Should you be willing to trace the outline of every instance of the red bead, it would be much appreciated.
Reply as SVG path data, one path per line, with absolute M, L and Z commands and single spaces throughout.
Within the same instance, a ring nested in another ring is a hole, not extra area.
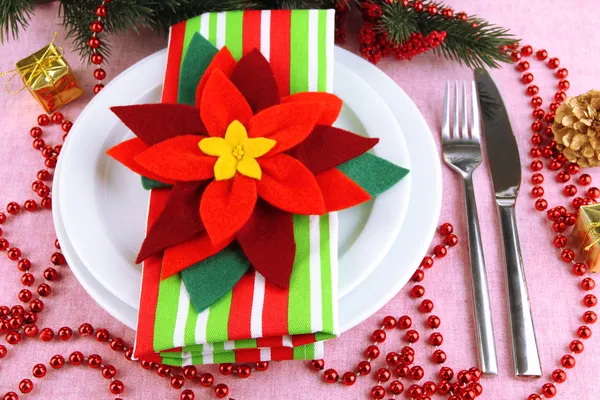
M 110 346 L 112 350 L 117 351 L 121 351 L 123 350 L 125 346 L 124 341 L 120 338 L 115 338 L 110 342 Z
M 47 209 L 51 209 L 52 207 L 52 199 L 49 197 L 45 197 L 41 200 L 41 204 L 43 208 Z
M 540 211 L 544 211 L 547 208 L 548 204 L 546 200 L 544 199 L 537 199 L 535 203 L 535 206 L 536 210 Z
M 237 373 L 239 377 L 244 378 L 248 378 L 251 374 L 251 370 L 249 366 L 245 364 L 244 364 L 237 366 Z
M 396 319 L 392 316 L 387 316 L 383 319 L 382 324 L 384 328 L 389 330 L 395 328 L 397 324 L 397 323 Z
M 29 393 L 31 392 L 33 388 L 33 384 L 31 380 L 27 379 L 23 379 L 19 384 L 19 390 L 23 393 Z
M 449 223 L 443 223 L 439 228 L 439 232 L 441 236 L 446 236 L 452 233 L 453 233 L 453 226 Z
M 418 0 L 415 0 L 412 5 L 414 10 L 417 12 L 422 12 L 424 8 L 424 6 L 422 2 Z
M 542 152 L 539 147 L 535 146 L 537 147 L 533 147 L 530 151 L 530 156 L 534 158 L 538 158 L 542 156 Z
M 343 384 L 347 386 L 352 386 L 356 381 L 356 374 L 352 372 L 349 371 L 343 374 L 342 380 Z
M 533 197 L 536 198 L 542 197 L 544 195 L 544 191 L 543 187 L 539 186 L 535 186 L 532 188 L 532 192 L 531 192 Z
M 158 376 L 164 377 L 168 376 L 171 371 L 172 370 L 170 366 L 164 365 L 159 365 L 156 370 Z
M 22 337 L 20 333 L 18 332 L 12 331 L 14 332 L 10 332 L 6 335 L 5 339 L 7 342 L 8 343 L 12 345 L 15 345 L 19 343 Z
M 95 70 L 93 74 L 96 79 L 98 80 L 102 80 L 106 78 L 106 71 L 101 68 L 99 68 Z
M 180 400 L 193 400 L 195 399 L 195 395 L 193 391 L 188 389 L 187 389 L 183 391 L 182 391 L 180 396 Z
M 37 127 L 32 127 L 30 131 L 30 136 L 33 138 L 37 138 L 41 137 L 41 136 L 43 132 L 41 128 Z
M 18 298 L 21 302 L 25 303 L 29 303 L 27 302 L 31 301 L 32 297 L 31 291 L 30 291 L 27 289 L 23 289 L 19 292 L 18 297 Z
M 34 201 L 36 200 L 27 200 L 24 204 L 24 206 L 25 210 L 31 212 L 37 210 L 37 203 Z
M 407 352 L 402 352 L 401 357 L 400 355 L 401 362 L 402 364 L 407 366 L 413 364 L 414 360 L 414 350 L 413 353 Z
M 54 369 L 60 369 L 65 364 L 65 360 L 62 356 L 57 354 L 58 355 L 54 355 L 50 360 L 49 365 Z
M 100 47 L 101 43 L 101 42 L 96 36 L 92 36 L 88 41 L 88 45 L 93 49 L 96 49 Z
M 546 50 L 543 49 L 536 52 L 536 58 L 541 61 L 545 60 L 547 58 L 548 54 Z
M 386 368 L 381 368 L 377 370 L 376 375 L 375 375 L 378 381 L 382 382 L 386 382 L 390 379 L 391 375 L 390 371 Z
M 416 282 L 420 282 L 424 280 L 425 274 L 423 270 L 421 269 L 417 269 L 413 275 L 411 277 L 411 281 Z
M 563 91 L 559 91 L 555 94 L 554 99 L 558 102 L 562 102 L 566 100 L 567 96 L 565 92 Z
M 9 243 L 8 240 L 4 239 L 5 238 L 0 238 L 0 251 L 4 251 L 9 247 Z
M 510 56 L 513 62 L 518 62 L 520 61 L 522 57 L 521 53 L 517 52 L 512 52 Z
M 561 169 L 563 165 L 562 164 L 558 159 L 555 159 L 551 161 L 549 166 L 550 168 L 550 169 L 555 171 Z
M 589 295 L 584 296 L 583 302 L 586 307 L 591 308 L 596 306 L 597 304 L 597 300 L 596 296 L 592 294 L 587 294 Z
M 95 21 L 90 24 L 90 28 L 93 32 L 98 33 L 102 32 L 104 28 L 104 24 L 100 21 Z
M 375 359 L 379 357 L 380 353 L 380 352 L 379 348 L 375 345 L 371 345 L 369 346 L 368 346 L 365 352 L 365 356 L 370 359 Z
M 554 69 L 558 68 L 560 64 L 560 60 L 557 58 L 551 58 L 548 62 L 548 64 L 547 64 L 549 68 Z
M 119 394 L 123 393 L 124 389 L 124 385 L 121 381 L 117 380 L 113 380 L 109 385 L 109 389 L 112 394 Z
M 16 248 L 10 248 L 7 253 L 8 258 L 13 261 L 17 261 L 21 255 L 22 254 L 20 249 Z
M 93 354 L 88 357 L 88 366 L 92 368 L 99 368 L 102 363 L 102 357 L 96 354 Z
M 430 268 L 433 266 L 434 262 L 433 258 L 428 256 L 425 256 L 422 261 L 420 265 L 421 266 L 424 268 Z
M 600 199 L 600 189 L 596 188 L 597 187 L 593 187 L 587 190 L 587 196 L 592 199 L 597 200 L 599 197 Z
M 429 341 L 432 345 L 436 346 L 440 346 L 443 342 L 443 337 L 439 332 L 435 332 L 430 335 Z
M 58 275 L 57 271 L 53 268 L 50 267 L 46 269 L 43 274 L 45 279 L 48 281 L 55 281 Z
M 560 171 L 557 175 L 557 182 L 564 183 L 565 183 L 570 180 L 571 177 L 569 173 L 564 171 Z
M 214 392 L 215 394 L 218 398 L 222 398 L 226 397 L 229 393 L 229 389 L 227 385 L 223 384 L 217 384 L 219 385 L 215 386 Z
M 539 87 L 535 85 L 531 85 L 527 87 L 526 94 L 530 96 L 534 96 L 538 94 L 539 92 Z
M 415 366 L 411 368 L 409 374 L 410 378 L 417 381 L 421 380 L 424 376 L 424 371 L 422 367 L 418 366 Z
M 400 365 L 396 367 L 396 374 L 400 377 L 407 377 L 410 371 L 409 366 L 405 365 Z
M 433 16 L 437 14 L 438 12 L 438 7 L 432 4 L 431 4 L 427 7 L 427 11 L 429 15 Z
M 32 143 L 33 148 L 39 150 L 40 150 L 45 146 L 45 142 L 44 140 L 40 138 L 36 138 Z
M 405 339 L 410 343 L 414 343 L 418 341 L 419 339 L 419 333 L 415 330 L 408 330 L 405 335 Z
M 78 351 L 74 351 L 69 357 L 69 360 L 72 365 L 80 365 L 83 363 L 84 357 L 82 353 Z
M 214 377 L 212 374 L 208 373 L 203 373 L 199 378 L 199 382 L 202 386 L 207 387 L 209 387 L 213 385 L 214 381 Z
M 102 376 L 106 379 L 111 379 L 115 377 L 117 372 L 115 367 L 111 365 L 107 365 L 103 367 L 101 372 Z
M 255 365 L 256 370 L 262 372 L 267 370 L 269 366 L 269 362 L 267 361 L 258 361 L 260 362 L 256 362 Z
M 583 315 L 583 321 L 587 324 L 592 324 L 596 323 L 597 319 L 597 315 L 595 312 L 591 311 L 586 311 Z
M 549 398 L 553 398 L 556 395 L 557 391 L 555 386 L 551 383 L 546 383 L 548 384 L 544 384 L 542 388 L 542 393 L 545 397 Z
M 553 241 L 554 245 L 558 248 L 562 248 L 562 247 L 566 246 L 567 242 L 567 238 L 565 236 L 561 235 L 557 235 L 554 239 Z
M 41 330 L 39 336 L 41 341 L 48 342 L 54 339 L 54 333 L 52 329 L 50 328 L 45 328 Z
M 578 179 L 579 184 L 586 186 L 590 184 L 591 184 L 592 180 L 591 176 L 588 174 L 582 174 Z
M 431 395 L 436 393 L 437 389 L 437 385 L 432 381 L 428 381 L 423 384 L 424 395 Z
M 521 61 L 517 66 L 517 70 L 521 72 L 527 71 L 530 67 L 530 63 L 527 61 Z
M 432 356 L 432 360 L 436 363 L 441 364 L 445 362 L 447 358 L 447 357 L 444 351 L 440 350 L 435 350 Z
M 568 249 L 563 249 L 561 253 L 561 257 L 563 261 L 567 262 L 571 262 L 574 258 L 575 257 L 575 253 L 572 250 Z
M 443 380 L 438 383 L 438 393 L 442 395 L 448 394 L 452 388 L 452 385 L 447 380 Z
M 4 345 L 0 345 L 0 359 L 4 358 L 6 356 L 7 352 L 7 350 L 5 346 Z
M 21 271 L 24 272 L 30 270 L 31 266 L 31 262 L 26 258 L 21 258 L 17 264 L 17 268 Z
M 534 175 L 533 173 L 531 180 L 533 184 L 538 185 L 542 184 L 544 182 L 544 178 L 542 174 L 540 173 L 535 173 Z M 543 168 L 543 163 L 542 166 Z M 540 162 L 541 164 L 541 161 Z
M 102 63 L 104 60 L 102 55 L 98 53 L 95 53 L 91 55 L 91 59 L 92 64 L 98 65 Z
M 9 392 L 4 395 L 3 400 L 18 400 L 19 398 L 19 396 L 14 392 Z
M 97 341 L 100 342 L 106 342 L 109 338 L 109 334 L 108 330 L 104 329 L 98 329 L 96 332 L 95 336 Z
M 543 123 L 541 121 L 537 120 L 532 123 L 531 128 L 533 132 L 537 132 L 541 131 L 543 127 Z M 535 141 L 537 142 L 532 141 L 532 143 L 537 144 L 541 144 L 541 139 L 539 142 Z
M 423 390 L 419 385 L 415 384 L 413 385 L 412 385 L 408 388 L 407 393 L 409 396 L 417 398 L 420 398 L 421 395 L 423 395 Z
M 573 340 L 570 344 L 569 348 L 570 348 L 571 351 L 577 354 L 579 354 L 583 352 L 584 351 L 584 347 L 583 343 L 579 340 Z
M 24 327 L 24 334 L 28 337 L 32 338 L 37 336 L 38 332 L 38 327 L 34 324 L 29 324 Z
M 557 383 L 563 383 L 566 381 L 567 377 L 567 375 L 565 371 L 561 369 L 556 369 L 552 374 L 552 379 Z
M 570 82 L 567 80 L 560 80 L 558 84 L 558 89 L 562 91 L 565 91 L 569 89 L 570 87 Z
M 458 243 L 458 238 L 456 235 L 452 234 L 451 234 L 447 236 L 445 240 L 446 244 L 452 247 L 456 246 Z
M 386 392 L 384 387 L 379 385 L 372 387 L 370 394 L 371 392 L 371 396 L 373 399 L 380 400 L 384 398 Z
M 23 324 L 23 318 L 20 316 L 13 316 L 15 317 L 11 317 L 8 322 L 9 324 L 9 328 L 15 329 L 16 330 L 20 328 Z
M 336 370 L 334 369 L 329 369 L 325 371 L 323 377 L 325 381 L 326 382 L 332 384 L 336 382 L 337 382 L 339 376 Z
M 12 315 L 13 316 L 23 316 L 25 312 L 24 308 L 20 305 L 16 305 L 11 308 L 10 312 Z
M 61 127 L 63 131 L 68 133 L 69 132 L 73 125 L 73 123 L 69 121 L 65 121 L 61 126 Z
M 370 362 L 366 361 L 362 361 L 357 365 L 357 369 L 360 375 L 365 376 L 363 375 L 368 375 L 371 371 L 371 366 Z
M 535 172 L 539 171 L 543 169 L 543 164 L 541 160 L 537 159 L 535 160 L 533 160 L 530 164 L 530 169 Z
M 582 289 L 588 291 L 593 290 L 595 287 L 595 281 L 591 278 L 586 278 L 582 280 L 581 285 Z
M 565 79 L 568 75 L 568 70 L 565 68 L 561 68 L 557 70 L 556 74 L 557 78 L 561 79 Z
M 18 214 L 20 211 L 20 207 L 18 203 L 14 202 L 9 202 L 6 209 L 9 214 L 14 215 Z
M 170 381 L 170 384 L 172 388 L 176 389 L 180 389 L 184 386 L 185 382 L 185 380 L 183 376 L 181 375 L 177 375 L 173 377 L 172 377 Z
M 98 94 L 104 87 L 104 85 L 100 83 L 98 84 L 96 84 L 93 88 L 93 90 L 94 94 Z
M 476 398 L 476 395 L 474 391 L 470 389 L 465 389 L 461 394 L 463 400 L 472 400 Z
M 325 364 L 324 360 L 320 359 L 318 360 L 312 360 L 311 363 L 311 368 L 316 371 L 320 371 L 324 369 Z
M 42 184 L 41 187 L 40 185 L 36 191 L 39 197 L 45 197 L 49 195 L 49 188 L 46 186 Z
M 38 116 L 37 121 L 38 121 L 38 125 L 43 126 L 45 126 L 49 124 L 50 123 L 50 119 L 47 114 L 42 114 Z
M 561 365 L 565 368 L 570 369 L 575 367 L 576 363 L 575 359 L 573 356 L 569 355 L 566 355 L 561 358 Z
M 536 108 L 532 113 L 533 118 L 538 119 L 543 119 L 545 115 L 545 113 L 543 109 L 539 108 Z M 542 138 L 541 135 L 539 135 L 540 139 Z M 537 144 L 541 144 L 542 140 L 539 141 L 541 142 Z
M 534 75 L 531 73 L 527 73 L 522 76 L 521 80 L 524 84 L 528 84 L 534 81 Z
M 526 45 L 521 48 L 521 52 L 523 56 L 529 56 L 533 53 L 533 49 L 531 46 L 527 45 Z
M 96 8 L 96 15 L 99 17 L 105 17 L 107 14 L 107 10 L 105 6 L 103 5 L 101 5 Z
M 592 333 L 592 332 L 590 328 L 586 326 L 580 326 L 577 330 L 577 334 L 579 338 L 584 339 L 588 339 L 591 337 Z
M 394 352 L 391 352 L 386 355 L 386 363 L 390 366 L 395 367 L 399 365 L 400 363 L 400 356 L 398 353 Z
M 32 375 L 37 378 L 43 378 L 46 374 L 47 370 L 45 365 L 43 364 L 37 364 L 33 367 L 32 371 Z
M 46 297 L 50 295 L 51 293 L 51 288 L 48 284 L 44 283 L 43 283 L 39 285 L 37 289 L 37 293 L 42 297 Z
M 182 371 L 185 378 L 189 379 L 193 379 L 195 378 L 197 374 L 197 370 L 196 367 L 190 365 L 188 366 L 184 366 Z M 149 363 L 151 368 L 152 363 Z M 150 368 L 145 368 L 148 369 Z
M 432 311 L 434 307 L 434 305 L 432 301 L 427 299 L 423 301 L 419 307 L 419 310 L 424 313 L 428 313 Z
M 434 254 L 437 256 L 435 257 L 441 258 L 445 257 L 447 254 L 447 248 L 443 245 L 438 245 L 434 247 Z
M 397 380 L 395 380 L 391 382 L 389 386 L 389 390 L 392 394 L 397 395 L 401 394 L 403 392 L 404 388 L 403 384 L 399 381 Z
M 90 336 L 94 331 L 92 325 L 88 323 L 83 323 L 78 329 L 79 334 L 82 336 Z
M 439 328 L 441 322 L 440 318 L 434 315 L 432 315 L 428 317 L 427 323 L 428 327 L 432 329 L 436 329 Z
M 56 253 L 53 253 L 50 259 L 53 265 L 63 265 L 66 261 L 63 254 L 58 252 L 54 252 Z
M 552 102 L 549 107 L 552 112 L 553 110 L 553 112 L 557 110 L 560 105 L 558 102 Z
M 411 290 L 410 295 L 414 298 L 419 298 L 424 296 L 425 292 L 425 290 L 423 286 L 419 285 L 415 285 Z
M 233 371 L 233 367 L 230 363 L 219 364 L 219 372 L 223 375 L 230 375 Z
M 387 336 L 384 330 L 378 329 L 373 332 L 371 337 L 374 342 L 381 343 L 385 341 Z

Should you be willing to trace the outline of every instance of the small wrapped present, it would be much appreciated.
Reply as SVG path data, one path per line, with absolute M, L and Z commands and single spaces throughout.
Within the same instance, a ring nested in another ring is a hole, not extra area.
M 71 68 L 63 55 L 62 49 L 54 44 L 56 33 L 51 43 L 40 50 L 16 63 L 16 69 L 10 72 L 15 72 L 7 83 L 7 88 L 10 93 L 17 93 L 26 88 L 41 105 L 47 113 L 51 113 L 79 97 L 83 94 L 83 90 L 78 86 L 76 79 Z M 20 89 L 12 92 L 9 88 L 10 81 L 17 75 L 21 77 L 24 86 Z
M 596 272 L 600 271 L 600 204 L 595 204 L 580 207 L 579 214 L 573 233 L 577 245 L 580 250 L 581 254 L 585 256 L 586 261 L 591 271 Z

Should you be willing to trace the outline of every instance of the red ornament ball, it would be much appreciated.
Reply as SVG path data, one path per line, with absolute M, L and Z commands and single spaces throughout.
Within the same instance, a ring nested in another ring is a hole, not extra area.
M 332 384 L 338 381 L 339 375 L 335 369 L 329 369 L 325 371 L 323 377 L 325 382 L 331 384 Z
M 180 400 L 193 400 L 195 399 L 195 395 L 193 391 L 188 389 L 187 389 L 183 391 L 182 392 L 180 396 Z

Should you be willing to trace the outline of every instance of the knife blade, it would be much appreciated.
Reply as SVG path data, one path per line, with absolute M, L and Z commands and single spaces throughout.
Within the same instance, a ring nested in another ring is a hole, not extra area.
M 497 87 L 489 74 L 483 70 L 475 70 L 475 79 L 478 89 L 487 157 L 499 213 L 502 230 L 511 330 L 513 357 L 515 375 L 523 377 L 538 377 L 542 374 L 530 305 L 524 269 L 519 242 L 515 211 L 515 205 L 521 181 L 521 167 L 518 149 L 505 105 Z

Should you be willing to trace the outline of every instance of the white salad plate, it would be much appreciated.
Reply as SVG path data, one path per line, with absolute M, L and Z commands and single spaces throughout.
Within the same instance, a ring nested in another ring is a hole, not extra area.
M 344 101 L 344 108 L 335 125 L 363 135 L 381 138 L 373 153 L 411 171 L 398 185 L 368 203 L 339 213 L 339 313 L 341 330 L 345 331 L 370 316 L 391 299 L 409 279 L 426 251 L 435 230 L 441 205 L 441 172 L 436 148 L 426 123 L 411 99 L 393 81 L 377 68 L 350 52 L 335 48 L 334 93 Z M 166 51 L 162 50 L 142 60 L 119 75 L 94 98 L 77 119 L 62 150 L 53 185 L 54 219 L 59 240 L 71 268 L 82 285 L 99 304 L 123 323 L 135 329 L 141 279 L 141 267 L 133 263 L 144 237 L 149 193 L 141 187 L 139 176 L 105 155 L 106 150 L 134 135 L 109 110 L 110 106 L 159 102 L 166 61 Z

